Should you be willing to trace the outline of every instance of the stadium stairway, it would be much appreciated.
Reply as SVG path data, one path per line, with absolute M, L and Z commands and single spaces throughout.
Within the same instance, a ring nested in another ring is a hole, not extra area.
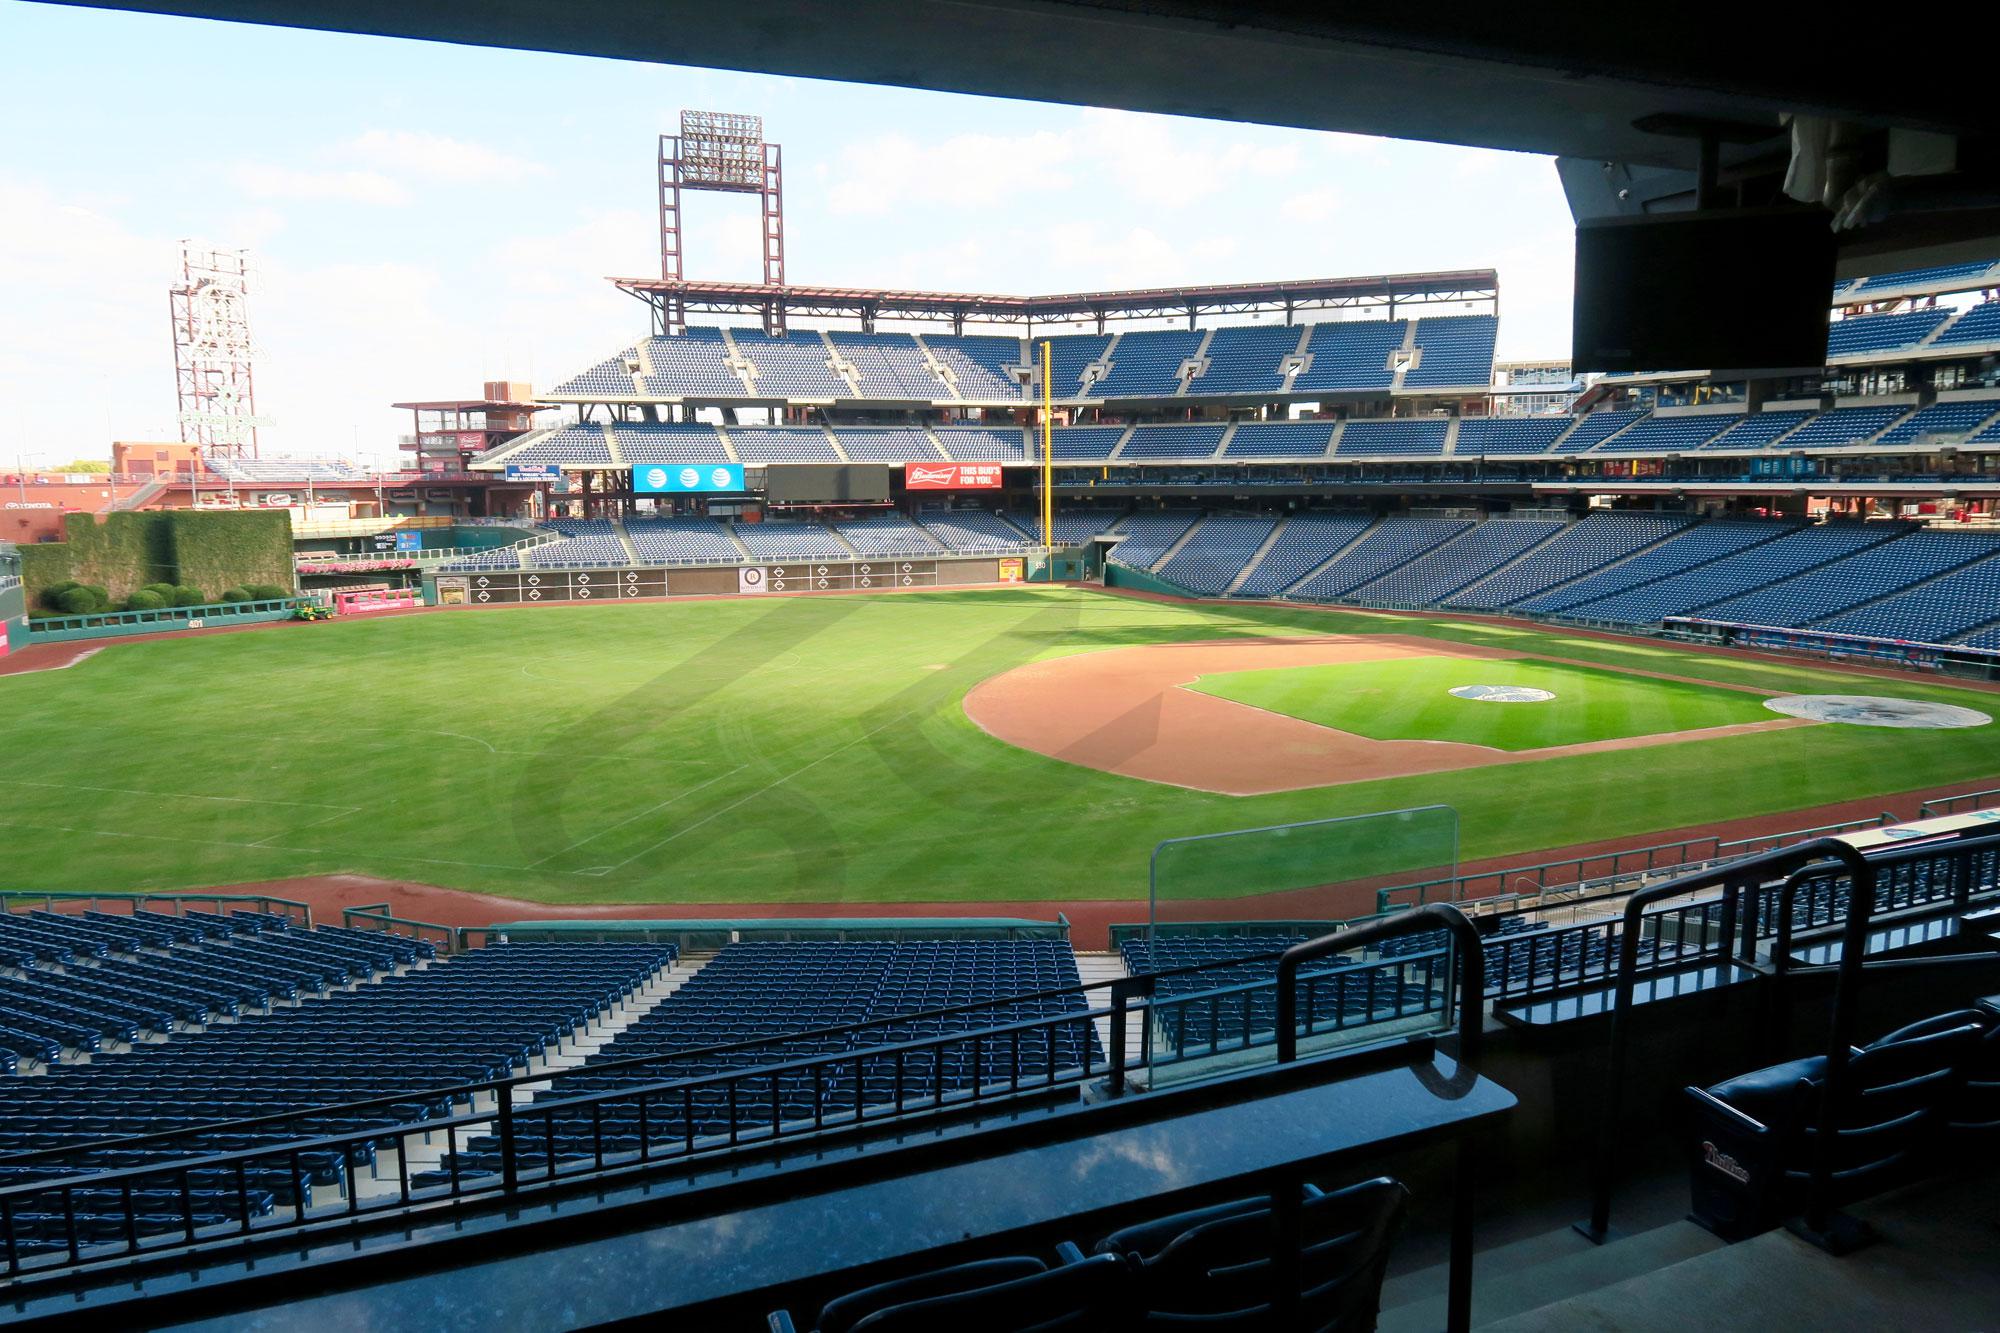
M 566 1039 L 516 1073 L 559 1072 L 579 1067 L 614 1043 L 620 1035 L 668 999 L 713 960 L 716 951 L 691 951 L 654 975 L 627 998 L 592 1019 Z M 445 1137 L 410 1135 L 399 1148 L 411 1176 L 442 1169 L 449 1145 Z M 357 1180 L 357 1194 L 362 1201 L 398 1193 L 401 1187 L 394 1158 L 388 1157 L 386 1167 L 379 1164 L 373 1177 Z M 514 1088 L 512 1094 L 516 1107 L 531 1102 L 536 1093 L 549 1090 L 552 1083 L 540 1080 Z M 457 1138 L 460 1144 L 483 1131 L 471 1126 Z
M 1384 520 L 1378 517 L 1349 540 L 1330 553 L 1299 578 L 1273 595 L 1277 598 L 1288 596 L 1292 590 L 1312 580 L 1380 528 Z
M 1155 571 L 1165 567 L 1193 538 L 1206 521 L 1206 516 L 1196 520 L 1167 548 L 1145 568 Z
M 1081 983 L 1087 986 L 1115 980 L 1130 975 L 1121 951 L 1113 950 L 1105 952 L 1088 952 L 1076 951 L 1074 955 Z M 1143 1010 L 1136 1007 L 1127 1015 L 1126 1043 L 1128 1051 L 1139 1051 L 1143 1033 Z M 1107 1052 L 1111 1050 L 1110 1021 L 1108 1016 L 1092 1020 L 1100 1047 Z M 1106 993 L 1100 993 L 1089 1001 L 1093 1008 L 1106 1004 Z
M 1290 521 L 1288 517 L 1281 517 L 1265 540 L 1251 555 L 1223 591 L 1223 596 L 1233 596 L 1280 538 Z

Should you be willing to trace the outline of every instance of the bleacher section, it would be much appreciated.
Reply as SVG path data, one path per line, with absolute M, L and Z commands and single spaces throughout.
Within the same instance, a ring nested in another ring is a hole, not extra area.
M 1244 597 L 1271 597 L 1282 593 L 1359 536 L 1374 520 L 1368 514 L 1305 514 L 1287 518 L 1283 530 L 1232 595 Z
M 1111 342 L 1111 335 L 1091 334 L 1058 336 L 1047 340 L 1050 344 L 1050 366 L 1051 394 L 1058 399 L 1079 397 L 1082 393 L 1081 377 L 1087 367 L 1101 359 Z M 1039 378 L 1040 357 L 1038 338 L 1031 353 L 1033 365 Z M 1032 396 L 1041 396 L 1038 378 Z
M 952 460 L 959 461 L 1018 461 L 1039 456 L 1039 436 L 1032 455 L 1027 447 L 1022 429 L 1015 427 L 940 427 L 934 433 Z
M 775 462 L 837 462 L 838 456 L 831 441 L 823 430 L 815 427 L 783 428 L 761 428 L 729 427 L 728 436 L 740 460 L 747 464 Z
M 1224 452 L 1224 459 L 1293 458 L 1320 458 L 1325 456 L 1336 423 L 1328 420 L 1303 420 L 1290 422 L 1243 424 L 1237 427 Z
M 1442 599 L 1445 605 L 1482 610 L 1499 610 L 1589 573 L 1663 538 L 1688 524 L 1681 516 L 1603 511 L 1593 511 L 1513 566 Z
M 208 470 L 227 480 L 246 483 L 284 483 L 331 482 L 365 480 L 370 473 L 339 460 L 266 458 L 228 458 L 205 456 L 203 461 Z
M 1564 455 L 1585 452 L 1647 415 L 1645 411 L 1627 410 L 1623 411 L 1597 411 L 1585 415 L 1555 447 L 1555 453 Z
M 929 365 L 915 339 L 907 334 L 831 331 L 826 336 L 840 358 L 854 368 L 861 398 L 930 401 L 946 397 L 947 390 Z
M 1217 596 L 1224 592 L 1271 534 L 1278 520 L 1261 516 L 1213 516 L 1202 521 L 1178 552 L 1155 570 L 1165 580 L 1198 595 Z
M 737 349 L 756 369 L 755 392 L 761 396 L 818 399 L 852 398 L 855 392 L 829 368 L 829 348 L 817 332 L 796 332 L 774 335 L 756 329 L 740 328 L 729 331 Z
M 721 439 L 713 426 L 695 423 L 663 423 L 659 424 L 619 424 L 610 429 L 626 464 L 635 467 L 660 464 L 691 463 L 709 464 L 727 462 L 727 454 Z
M 1273 394 L 1285 391 L 1284 361 L 1295 351 L 1303 334 L 1299 327 L 1290 325 L 1241 325 L 1216 328 L 1206 351 L 1207 369 L 1188 384 L 1188 396 Z
M 1945 437 L 1940 442 L 1956 443 L 1959 438 L 1973 434 L 2000 410 L 2000 399 L 1973 399 L 1938 402 L 1917 411 L 1884 432 L 1873 442 L 1878 445 L 1928 444 L 1927 436 Z
M 2000 537 L 1985 534 L 1927 530 L 1910 533 L 1798 576 L 1709 607 L 1701 613 L 1706 618 L 1755 625 L 1800 628 L 2000 551 Z
M 529 565 L 542 567 L 576 565 L 619 565 L 628 563 L 629 556 L 612 523 L 603 519 L 562 519 L 545 520 L 545 526 L 563 534 L 563 540 L 529 548 L 524 552 Z
M 1110 372 L 1092 388 L 1089 396 L 1100 399 L 1172 396 L 1180 386 L 1179 372 L 1184 362 L 1194 355 L 1206 334 L 1200 330 L 1144 330 L 1120 335 L 1113 350 Z
M 1112 528 L 1121 516 L 1120 511 L 1104 509 L 1064 509 L 1056 512 L 1052 517 L 1057 544 L 1068 546 L 1078 545 Z M 1028 532 L 1039 532 L 1039 519 L 1032 515 L 1010 514 L 1010 521 Z
M 1139 513 L 1128 516 L 1118 527 L 1118 532 L 1125 535 L 1112 550 L 1112 557 L 1122 564 L 1139 569 L 1150 569 L 1181 537 L 1200 515 L 1192 511 L 1167 510 Z
M 874 428 L 841 426 L 835 432 L 841 448 L 851 460 L 889 462 L 913 460 L 935 462 L 940 457 L 922 428 Z
M 1306 349 L 1310 359 L 1306 369 L 1294 380 L 1294 392 L 1346 392 L 1389 389 L 1395 376 L 1390 367 L 1390 354 L 1404 345 L 1409 333 L 1408 321 L 1325 321 L 1315 325 Z
M 1565 614 L 1581 618 L 1637 624 L 1658 623 L 1663 617 L 1684 615 L 1802 572 L 1886 540 L 1906 530 L 1901 525 L 1845 523 L 1804 527 L 1712 562 L 1641 587 L 1568 608 Z
M 1064 942 L 1040 941 L 745 942 L 728 945 L 663 1002 L 633 1023 L 562 1083 L 558 1096 L 641 1088 L 670 1079 L 697 1079 L 809 1056 L 836 1054 L 1084 1011 L 1075 959 Z M 900 1061 L 886 1057 L 766 1078 L 699 1087 L 687 1098 L 655 1098 L 645 1116 L 645 1134 L 667 1144 L 765 1130 L 776 1121 L 805 1121 L 1008 1079 L 1016 1048 L 1021 1068 L 1035 1071 L 1074 1068 L 1103 1057 L 1087 1019 L 1024 1032 L 1016 1039 L 989 1041 L 975 1060 L 971 1043 L 912 1049 Z M 599 1115 L 556 1116 L 551 1121 L 556 1156 L 592 1156 L 603 1136 L 611 1153 L 638 1151 L 643 1115 L 636 1100 L 604 1102 Z M 461 1174 L 499 1172 L 498 1143 L 477 1138 L 423 1183 L 444 1183 L 454 1166 Z M 732 1044 L 746 1047 L 625 1068 L 596 1069 L 604 1061 L 671 1055 Z M 520 1144 L 521 1166 L 548 1162 L 548 1141 L 536 1135 Z M 875 1025 L 826 1037 L 796 1038 L 793 1034 L 860 1024 Z M 1069 992 L 1045 1001 L 995 1001 L 1061 988 Z M 926 1011 L 982 1004 L 971 1012 L 905 1019 Z
M 173 1135 L 137 1146 L 77 1151 L 4 1172 L 6 1184 L 187 1159 L 204 1151 L 250 1148 L 433 1118 L 452 1109 L 429 1091 L 523 1071 L 669 967 L 676 950 L 665 944 L 501 944 L 441 961 L 431 946 L 405 937 L 325 927 L 309 930 L 260 912 L 141 913 L 10 913 L 0 920 L 0 944 L 22 972 L 6 984 L 4 1040 L 16 1051 L 26 1047 L 42 1073 L 0 1081 L 0 1151 L 10 1155 L 70 1148 L 120 1136 Z M 131 1190 L 134 1229 L 141 1235 L 240 1224 L 280 1207 L 304 1209 L 319 1189 L 335 1204 L 375 1173 L 376 1148 L 366 1143 L 342 1151 L 311 1149 L 250 1160 L 244 1168 L 191 1173 L 192 1216 L 182 1210 L 178 1172 Z M 79 1247 L 127 1241 L 125 1187 L 68 1192 Z M 70 1218 L 14 1209 L 11 1239 L 29 1254 L 70 1244 Z M 194 1131 L 215 1124 L 403 1095 L 407 1100 L 206 1135 Z
M 1575 418 L 1564 416 L 1508 418 L 1474 418 L 1461 421 L 1454 451 L 1458 458 L 1541 453 L 1546 452 L 1573 423 Z
M 549 398 L 580 398 L 596 400 L 627 399 L 640 396 L 633 376 L 626 365 L 637 358 L 637 350 L 635 346 L 601 362 L 549 391 Z
M 1348 421 L 1335 445 L 1334 456 L 1341 459 L 1363 457 L 1419 457 L 1442 456 L 1450 423 L 1439 417 L 1401 419 Z
M 626 519 L 624 528 L 640 561 L 650 563 L 727 563 L 741 560 L 744 555 L 720 523 L 705 517 Z
M 1009 551 L 1037 545 L 1037 540 L 992 511 L 948 508 L 920 508 L 916 519 L 932 537 L 952 551 L 975 554 L 997 551 Z
M 506 455 L 507 462 L 524 465 L 564 465 L 610 467 L 612 459 L 603 428 L 595 425 L 571 425 L 556 430 Z
M 1058 427 L 1051 431 L 1053 456 L 1057 461 L 1101 461 L 1107 458 L 1127 429 L 1122 426 L 1082 426 L 1078 427 Z M 1035 443 L 1035 456 L 1039 458 L 1040 442 L 1038 437 Z
M 1130 438 L 1118 452 L 1118 461 L 1143 460 L 1198 460 L 1210 458 L 1219 446 L 1226 428 L 1221 425 L 1176 425 L 1141 425 L 1134 429 Z
M 1871 353 L 1912 346 L 1922 341 L 1949 318 L 1952 312 L 1943 308 L 1928 308 L 1888 314 L 1864 315 L 1834 321 L 1829 327 L 1828 356 L 1834 358 Z
M 1828 410 L 1818 414 L 1783 439 L 1782 447 L 1789 450 L 1849 446 L 1869 439 L 1905 413 L 1907 408 L 1890 405 L 1875 405 Z
M 1681 453 L 1700 448 L 1741 419 L 1733 415 L 1707 414 L 1687 416 L 1652 416 L 1640 421 L 1603 443 L 1598 451 L 1604 453 L 1633 452 L 1662 453 Z
M 1567 525 L 1563 520 L 1529 519 L 1497 519 L 1484 522 L 1376 580 L 1355 590 L 1353 596 L 1362 601 L 1388 605 L 1423 605 L 1443 602 L 1460 589 L 1485 577 L 1557 534 Z
M 1933 346 L 1950 346 L 2000 341 L 2000 301 L 1989 300 L 1964 312 L 1942 333 L 1933 342 Z
M 743 380 L 728 364 L 728 351 L 721 330 L 714 328 L 689 328 L 682 336 L 651 338 L 644 346 L 644 361 L 651 369 L 639 379 L 647 395 L 672 398 L 712 396 L 727 398 L 741 396 L 750 391 Z M 577 396 L 580 392 L 573 384 L 556 391 L 557 396 Z
M 942 548 L 925 530 L 901 514 L 881 514 L 835 523 L 835 528 L 860 557 L 920 555 L 928 557 L 936 555 Z
M 1763 411 L 1734 421 L 1732 425 L 1702 446 L 1708 450 L 1746 450 L 1761 449 L 1770 445 L 1813 415 L 1810 411 L 1796 410 Z
M 1416 322 L 1415 345 L 1420 353 L 1418 364 L 1405 373 L 1401 387 L 1408 389 L 1466 388 L 1483 391 L 1492 384 L 1494 351 L 1497 334 L 1497 317 L 1489 314 L 1421 318 Z
M 1830 632 L 1934 643 L 1943 643 L 1981 628 L 2000 616 L 2000 557 L 1989 557 L 1886 599 L 1817 623 L 1814 628 Z
M 1000 336 L 954 336 L 926 334 L 920 339 L 956 381 L 958 399 L 970 401 L 988 400 L 1015 401 L 1022 399 L 1024 390 L 1015 372 L 1023 363 L 1023 347 L 1020 339 Z
M 1696 524 L 1598 572 L 1552 587 L 1549 591 L 1523 598 L 1510 605 L 1530 614 L 1556 614 L 1574 606 L 1664 579 L 1795 530 L 1793 524 L 1765 521 L 1742 522 L 1724 521 Z
M 826 558 L 847 559 L 852 553 L 833 533 L 816 524 L 768 520 L 759 523 L 737 524 L 731 529 L 755 561 L 785 561 Z
M 1336 600 L 1464 531 L 1471 524 L 1463 520 L 1425 519 L 1393 516 L 1385 519 L 1328 565 L 1289 591 L 1288 596 L 1308 600 Z

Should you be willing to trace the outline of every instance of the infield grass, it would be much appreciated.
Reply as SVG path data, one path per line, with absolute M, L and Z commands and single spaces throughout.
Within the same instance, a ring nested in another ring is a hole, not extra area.
M 1420 657 L 1222 673 L 1202 677 L 1191 687 L 1208 694 L 1373 739 L 1444 741 L 1515 751 L 1776 720 L 1757 695 L 1722 687 L 1535 659 L 1480 659 Z M 1539 702 L 1499 702 L 1465 699 L 1449 692 L 1466 685 L 1521 686 L 1547 691 L 1555 697 Z
M 1921 732 L 1814 726 L 1241 799 L 1166 787 L 1064 763 L 993 740 L 965 717 L 960 700 L 978 681 L 1035 659 L 1125 645 L 1294 634 L 1396 633 L 1784 691 L 1873 692 L 1994 710 L 1994 695 L 1512 626 L 1260 606 L 1180 605 L 1063 588 L 466 610 L 114 645 L 66 670 L 0 677 L 0 877 L 9 887 L 104 891 L 218 885 L 344 871 L 559 902 L 1006 900 L 1143 896 L 1150 849 L 1169 837 L 1443 803 L 1459 811 L 1462 859 L 1537 850 L 2000 776 L 1995 729 Z M 1258 869 L 1247 866 L 1239 891 L 1258 892 Z M 1401 868 L 1355 860 L 1353 875 Z

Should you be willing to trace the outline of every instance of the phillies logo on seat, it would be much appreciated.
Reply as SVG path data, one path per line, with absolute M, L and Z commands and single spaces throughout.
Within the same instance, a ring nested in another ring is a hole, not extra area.
M 1001 466 L 995 463 L 930 465 L 911 462 L 905 467 L 905 489 L 998 489 L 1002 483 Z
M 1750 1179 L 1749 1172 L 1731 1155 L 1722 1151 L 1710 1141 L 1704 1141 L 1701 1146 L 1705 1164 L 1742 1183 L 1748 1183 Z

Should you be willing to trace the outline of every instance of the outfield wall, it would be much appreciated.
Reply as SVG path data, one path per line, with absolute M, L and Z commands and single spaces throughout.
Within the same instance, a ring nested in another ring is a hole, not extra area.
M 620 600 L 664 597 L 756 595 L 766 593 L 847 592 L 966 586 L 1021 580 L 1026 568 L 1022 556 L 851 559 L 717 566 L 667 567 L 655 565 L 590 568 L 533 568 L 443 573 L 427 570 L 423 574 L 425 601 L 433 605 L 473 605 Z

